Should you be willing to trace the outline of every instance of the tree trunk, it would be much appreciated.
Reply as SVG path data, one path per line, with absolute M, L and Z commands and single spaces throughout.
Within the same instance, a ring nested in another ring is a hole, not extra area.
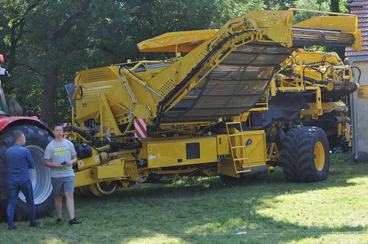
M 333 12 L 340 12 L 339 4 L 339 0 L 331 0 L 330 7 L 330 11 Z
M 43 91 L 41 103 L 41 119 L 45 122 L 51 127 L 55 122 L 56 99 L 57 93 L 57 81 L 59 68 L 57 65 L 53 65 L 48 68 L 43 85 Z M 57 45 L 61 41 L 67 36 L 71 29 L 75 24 L 76 20 L 83 16 L 83 11 L 79 11 L 72 15 L 55 31 L 51 41 L 54 48 L 61 50 Z M 86 1 L 88 7 L 90 1 Z
M 55 123 L 55 110 L 56 96 L 56 92 L 58 73 L 58 67 L 52 66 L 48 69 L 43 85 L 43 91 L 41 103 L 41 118 L 44 122 L 48 123 L 49 127 Z
M 17 32 L 12 27 L 10 38 L 10 45 L 9 56 L 6 58 L 9 58 L 9 63 L 8 61 L 7 69 L 11 75 L 13 72 L 13 70 L 15 66 L 16 61 L 16 57 L 17 41 L 15 35 L 16 35 L 15 32 Z
M 345 47 L 330 47 L 332 48 L 327 48 L 327 51 L 333 51 L 337 53 L 340 57 L 343 60 L 345 56 Z M 330 11 L 333 12 L 340 12 L 339 1 L 340 0 L 331 0 L 330 5 Z

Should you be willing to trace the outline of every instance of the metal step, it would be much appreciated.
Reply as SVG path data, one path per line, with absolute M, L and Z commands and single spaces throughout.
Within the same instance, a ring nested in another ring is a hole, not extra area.
M 229 125 L 234 124 L 241 124 L 241 122 L 237 121 L 233 121 L 235 122 L 226 122 L 227 125 L 231 124 Z
M 252 172 L 251 171 L 251 169 L 246 169 L 248 170 L 244 170 L 236 171 L 237 174 L 246 173 Z
M 248 160 L 248 158 L 234 158 L 236 159 L 232 159 L 235 161 Z
M 242 148 L 246 148 L 248 146 L 232 146 L 231 148 L 233 149 Z

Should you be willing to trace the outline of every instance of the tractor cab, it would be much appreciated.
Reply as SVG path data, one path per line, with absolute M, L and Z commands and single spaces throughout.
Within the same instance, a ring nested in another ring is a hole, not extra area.
M 2 80 L 4 77 L 8 77 L 9 75 L 8 71 L 4 68 L 5 67 L 0 66 L 0 115 L 5 115 L 9 113 L 9 111 L 6 100 L 4 91 L 2 85 Z M 1 53 L 0 55 L 0 64 L 3 64 L 4 62 L 4 57 Z
M 17 101 L 15 95 L 16 94 L 13 94 L 6 96 L 4 92 L 2 84 L 3 78 L 7 77 L 11 77 L 10 76 L 8 72 L 5 68 L 1 66 L 4 62 L 4 57 L 1 53 L 0 56 L 0 117 L 2 115 L 17 116 L 22 116 L 23 114 L 23 109 Z

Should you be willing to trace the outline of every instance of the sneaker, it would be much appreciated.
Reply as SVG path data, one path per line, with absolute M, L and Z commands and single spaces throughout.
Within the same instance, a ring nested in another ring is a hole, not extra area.
M 30 226 L 31 227 L 40 227 L 41 226 L 40 222 L 33 222 L 35 223 L 31 223 Z
M 76 218 L 72 218 L 74 219 L 69 220 L 69 224 L 72 225 L 80 224 L 83 223 Z
M 57 225 L 62 224 L 62 219 L 61 218 L 57 218 L 56 223 Z
M 7 230 L 15 230 L 16 228 L 16 226 L 12 226 L 7 228 L 9 229 Z

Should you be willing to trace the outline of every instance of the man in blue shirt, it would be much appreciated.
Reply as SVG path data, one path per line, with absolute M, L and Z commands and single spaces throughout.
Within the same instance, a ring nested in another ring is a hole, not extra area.
M 18 195 L 20 191 L 24 194 L 29 209 L 30 223 L 30 227 L 36 227 L 40 224 L 36 222 L 35 217 L 35 207 L 34 202 L 32 185 L 31 183 L 29 169 L 34 167 L 34 161 L 32 157 L 31 152 L 26 148 L 24 146 L 26 142 L 26 139 L 24 135 L 21 131 L 14 131 L 13 133 L 15 141 L 14 145 L 8 148 L 5 154 L 5 158 L 8 168 L 8 205 L 7 209 L 8 229 L 11 230 L 15 229 L 14 220 L 14 211 Z

